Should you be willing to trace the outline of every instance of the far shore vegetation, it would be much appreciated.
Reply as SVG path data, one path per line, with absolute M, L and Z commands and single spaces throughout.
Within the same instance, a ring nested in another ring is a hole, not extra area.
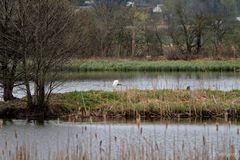
M 217 118 L 239 118 L 240 112 L 240 90 L 228 91 L 192 90 L 129 90 L 127 91 L 83 91 L 52 95 L 49 111 L 44 115 L 48 117 L 68 117 L 72 119 L 95 117 L 110 118 L 118 118 L 122 117 L 127 118 L 137 118 L 141 117 L 146 118 Z M 27 107 L 27 103 L 25 98 L 7 102 L 0 102 L 0 115 L 5 116 L 18 118 L 23 117 L 31 117 L 44 116 L 40 113 L 33 113 Z
M 154 72 L 158 71 L 167 72 L 240 72 L 240 59 L 217 60 L 209 59 L 200 59 L 188 61 L 180 60 L 175 61 L 169 60 L 148 60 L 144 58 L 140 59 L 133 59 L 125 58 L 127 59 L 111 58 L 92 58 L 88 59 L 74 59 L 70 60 L 70 62 L 62 66 L 61 70 L 65 72 L 76 72 L 99 71 L 119 71 L 123 72 L 132 71 L 141 71 Z

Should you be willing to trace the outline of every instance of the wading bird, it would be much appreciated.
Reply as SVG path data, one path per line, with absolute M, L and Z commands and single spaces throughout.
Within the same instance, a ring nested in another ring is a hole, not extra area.
M 115 88 L 118 86 L 123 85 L 119 83 L 119 80 L 114 80 L 113 84 L 111 85 Z

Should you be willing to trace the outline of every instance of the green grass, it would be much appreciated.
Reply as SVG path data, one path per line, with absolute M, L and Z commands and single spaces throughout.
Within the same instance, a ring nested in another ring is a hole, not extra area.
M 110 59 L 101 60 L 95 59 L 81 60 L 73 59 L 69 64 L 64 66 L 63 69 L 65 71 L 77 72 L 82 71 L 176 71 L 199 71 L 203 72 L 208 71 L 239 71 L 240 69 L 240 61 L 238 60 L 228 60 L 224 61 L 208 60 L 204 60 L 182 61 L 170 61 L 166 60 L 156 61 L 132 60 L 128 59 L 120 59 L 116 60 Z
M 106 91 L 87 91 L 75 92 L 53 95 L 52 107 L 53 105 L 56 111 L 58 107 L 59 107 L 69 111 L 69 113 L 77 113 L 82 115 L 93 116 L 101 116 L 104 114 L 111 116 L 122 116 L 133 117 L 139 114 L 143 116 L 154 117 L 191 117 L 224 117 L 226 111 L 230 117 L 235 117 L 240 116 L 240 90 L 226 92 L 222 91 L 199 90 L 195 91 L 177 90 L 178 91 L 166 90 L 155 90 L 151 91 L 149 90 L 145 91 L 141 90 L 130 90 L 128 91 L 120 91 L 116 92 Z
M 197 118 L 206 117 L 222 117 L 223 119 L 227 112 L 230 117 L 240 117 L 240 90 L 229 91 L 227 92 L 221 91 L 199 90 L 192 91 L 182 90 L 131 90 L 127 91 L 86 91 L 72 92 L 61 94 L 53 94 L 50 103 L 50 116 L 77 115 L 81 117 L 88 116 L 101 117 L 105 115 L 112 117 L 127 117 L 131 118 L 135 117 L 139 114 L 146 117 L 160 117 L 165 118 L 188 117 L 193 117 Z M 24 111 L 24 104 L 26 107 L 26 102 L 22 101 L 4 102 L 0 102 L 0 115 L 4 116 L 9 109 L 10 109 L 12 113 L 19 114 L 23 114 L 20 109 L 19 113 L 14 112 L 14 108 L 19 112 L 19 105 Z

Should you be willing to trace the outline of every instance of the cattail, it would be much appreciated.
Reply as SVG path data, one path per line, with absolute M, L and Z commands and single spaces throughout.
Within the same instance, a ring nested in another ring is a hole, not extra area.
M 183 152 L 184 151 L 185 145 L 185 144 L 183 140 L 182 147 Z
M 84 131 L 84 127 L 82 125 L 81 130 L 83 134 Z
M 216 123 L 216 131 L 220 130 L 219 129 L 219 125 L 220 124 Z
M 155 143 L 155 146 L 156 150 L 159 150 L 159 147 L 157 143 Z
M 203 144 L 205 147 L 206 143 L 206 139 L 204 135 L 203 137 Z
M 141 127 L 140 132 L 141 136 L 143 132 L 143 128 Z
M 18 134 L 16 129 L 15 131 L 15 136 L 16 140 L 18 138 Z

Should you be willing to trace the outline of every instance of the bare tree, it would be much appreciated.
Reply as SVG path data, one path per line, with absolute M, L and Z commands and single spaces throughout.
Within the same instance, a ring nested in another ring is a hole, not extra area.
M 3 0 L 1 1 L 0 2 L 0 85 L 3 89 L 3 98 L 5 101 L 12 100 L 14 99 L 13 94 L 13 88 L 17 85 L 16 82 L 19 77 L 19 74 L 17 73 L 17 69 L 19 62 L 21 58 L 21 54 L 19 51 L 19 33 L 15 26 L 17 26 L 19 22 L 16 18 L 16 1 L 14 0 Z
M 51 93 L 55 86 L 55 77 L 57 74 L 56 70 L 69 59 L 79 44 L 79 29 L 77 25 L 76 13 L 68 0 L 35 0 L 31 1 L 25 0 L 18 0 L 18 16 L 21 21 L 21 25 L 19 28 L 22 40 L 21 52 L 23 53 L 22 69 L 24 73 L 24 83 L 25 83 L 29 107 L 38 111 L 48 111 L 48 104 Z M 32 90 L 30 86 L 31 81 L 35 86 Z M 34 93 L 30 92 L 34 89 Z
M 215 56 L 218 54 L 222 54 L 226 48 L 228 48 L 227 45 L 226 35 L 230 33 L 228 32 L 232 30 L 231 27 L 235 26 L 228 20 L 232 19 L 224 12 L 220 12 L 220 13 L 215 14 L 211 16 L 211 24 L 210 29 L 211 40 L 213 48 L 213 52 Z M 230 54 L 230 51 L 226 51 L 229 52 Z M 222 56 L 224 55 L 220 55 Z
M 169 34 L 171 38 L 173 43 L 178 49 L 182 54 L 189 55 L 195 55 L 199 54 L 203 45 L 204 32 L 206 31 L 208 24 L 209 23 L 208 18 L 204 11 L 199 8 L 192 6 L 187 5 L 187 1 L 181 0 L 182 1 L 177 1 L 174 6 L 174 10 L 167 11 L 168 22 L 169 28 Z
M 102 56 L 110 56 L 114 55 L 115 52 L 118 57 L 121 53 L 118 52 L 122 50 L 122 49 L 125 44 L 123 38 L 126 40 L 129 40 L 125 29 L 128 25 L 129 23 L 128 8 L 124 7 L 122 4 L 121 0 L 114 1 L 112 0 L 99 0 L 95 2 L 94 11 L 94 20 L 96 28 L 96 50 L 98 54 L 100 50 L 101 57 Z

